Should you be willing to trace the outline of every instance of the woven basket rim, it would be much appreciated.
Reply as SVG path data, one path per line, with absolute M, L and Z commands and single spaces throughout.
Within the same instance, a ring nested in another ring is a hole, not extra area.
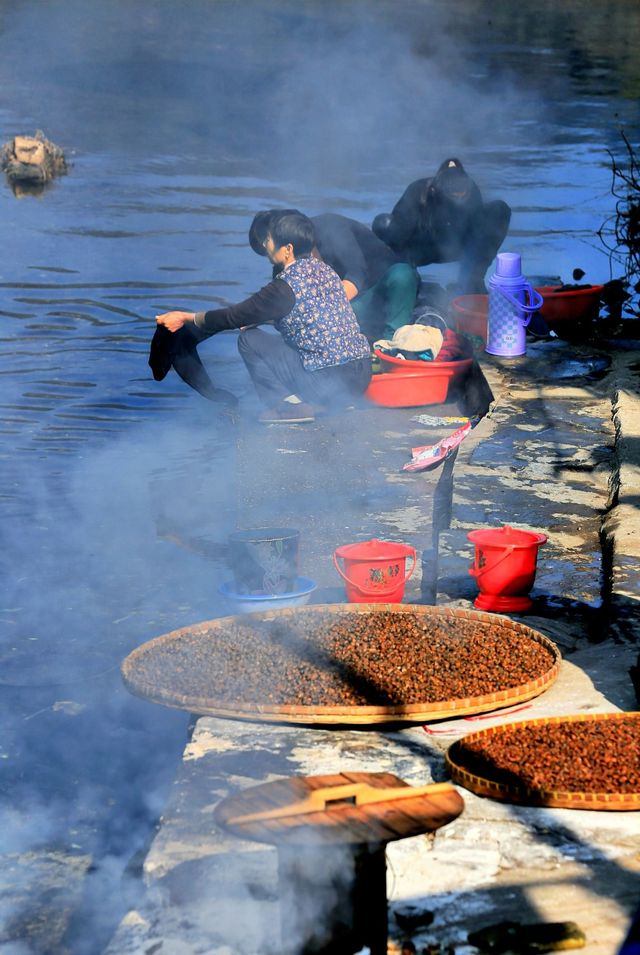
M 628 810 L 640 810 L 640 793 L 616 793 L 593 791 L 571 791 L 544 789 L 535 789 L 525 786 L 517 786 L 499 782 L 472 772 L 455 761 L 458 749 L 467 743 L 501 733 L 517 732 L 536 725 L 603 721 L 627 718 L 640 718 L 640 711 L 617 711 L 598 713 L 572 714 L 516 721 L 482 729 L 467 735 L 451 744 L 445 754 L 445 761 L 453 781 L 478 794 L 516 803 L 553 808 Z
M 323 604 L 223 617 L 180 628 L 152 639 L 133 650 L 122 663 L 121 672 L 126 686 L 133 693 L 151 701 L 197 714 L 258 721 L 277 722 L 344 724 L 399 722 L 421 722 L 434 719 L 444 719 L 506 707 L 531 699 L 547 689 L 557 678 L 562 660 L 559 649 L 547 636 L 505 616 L 461 608 L 433 607 L 426 604 L 358 604 Z M 479 696 L 427 703 L 422 702 L 389 706 L 349 705 L 270 705 L 240 701 L 233 704 L 179 694 L 140 679 L 135 672 L 137 662 L 156 648 L 172 643 L 185 635 L 193 636 L 231 624 L 246 623 L 248 618 L 266 621 L 293 616 L 299 617 L 326 614 L 364 614 L 382 611 L 417 614 L 421 616 L 464 619 L 495 626 L 497 622 L 506 629 L 520 633 L 545 647 L 553 657 L 553 663 L 544 674 L 519 686 Z

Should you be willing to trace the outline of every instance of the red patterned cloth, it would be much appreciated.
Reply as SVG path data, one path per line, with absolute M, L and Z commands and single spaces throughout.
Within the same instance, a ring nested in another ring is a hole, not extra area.
M 434 363 L 441 362 L 449 362 L 473 357 L 473 349 L 471 344 L 467 338 L 450 329 L 447 329 L 444 336 L 444 340 L 441 348 Z

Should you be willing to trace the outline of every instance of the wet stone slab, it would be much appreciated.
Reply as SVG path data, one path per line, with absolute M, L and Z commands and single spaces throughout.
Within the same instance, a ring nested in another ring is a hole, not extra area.
M 576 429 L 562 429 L 554 427 L 542 427 L 538 430 L 533 430 L 529 427 L 515 425 L 500 429 L 497 434 L 477 447 L 471 459 L 472 465 L 495 468 L 510 464 L 513 459 L 528 465 L 533 462 L 548 464 L 548 471 L 553 475 L 554 465 L 558 471 L 572 467 L 585 471 L 592 471 L 599 467 L 606 469 L 610 468 L 613 440 L 608 444 L 594 444 L 593 433 Z
M 322 589 L 341 584 L 331 556 L 339 545 L 375 538 L 401 541 L 413 545 L 418 553 L 432 548 L 435 514 L 439 507 L 447 507 L 450 496 L 450 475 L 442 469 L 417 473 L 402 472 L 403 465 L 411 460 L 411 447 L 434 443 L 449 433 L 452 427 L 428 428 L 412 420 L 416 414 L 434 412 L 432 406 L 408 409 L 359 407 L 345 414 L 319 417 L 313 424 L 257 426 L 250 421 L 242 425 L 237 441 L 238 498 L 237 513 L 243 527 L 291 527 L 300 531 L 300 573 L 315 580 Z M 420 568 L 407 588 L 407 600 L 420 599 Z M 438 415 L 461 415 L 461 403 L 453 402 L 435 407 Z
M 509 382 L 508 389 L 500 394 L 491 411 L 491 418 L 498 423 L 528 428 L 535 434 L 547 428 L 564 428 L 575 433 L 588 432 L 593 435 L 605 434 L 610 431 L 610 417 L 603 403 L 609 400 L 609 384 L 604 384 L 597 389 L 586 388 L 580 383 L 565 385 L 560 384 L 552 390 L 547 387 L 529 387 L 526 382 L 519 379 Z M 532 421 L 522 417 L 522 404 L 524 400 Z
M 592 517 L 594 506 L 604 506 L 606 499 L 591 486 L 586 488 L 584 483 L 567 485 L 556 482 L 550 484 L 547 480 L 533 480 L 511 468 L 507 473 L 498 475 L 474 472 L 468 473 L 464 479 L 456 478 L 454 501 L 455 521 L 457 522 L 464 509 L 468 511 L 475 508 L 479 514 L 487 514 L 486 518 L 475 519 L 480 523 L 519 523 L 536 525 L 557 523 L 557 516 L 562 514 L 587 520 Z M 502 512 L 504 516 L 496 522 L 488 519 L 488 515 Z
M 550 353 L 557 365 L 563 344 L 549 352 L 534 347 L 531 357 L 540 363 L 519 376 L 489 363 L 487 372 L 497 405 L 460 448 L 451 503 L 451 529 L 439 526 L 439 554 L 430 558 L 437 571 L 437 602 L 469 608 L 477 591 L 468 570 L 474 550 L 465 534 L 474 526 L 512 523 L 549 532 L 549 543 L 541 547 L 531 613 L 516 617 L 556 641 L 564 658 L 557 681 L 536 699 L 494 713 L 383 731 L 276 726 L 206 718 L 198 720 L 159 833 L 145 861 L 146 901 L 127 915 L 108 950 L 108 955 L 140 955 L 165 949 L 183 955 L 205 951 L 219 955 L 270 955 L 278 950 L 278 900 L 274 850 L 236 839 L 216 829 L 211 816 L 218 801 L 230 793 L 276 777 L 345 770 L 390 770 L 414 785 L 445 777 L 444 752 L 453 740 L 483 727 L 530 718 L 637 708 L 628 671 L 637 656 L 637 610 L 632 580 L 636 567 L 630 549 L 619 554 L 616 622 L 612 628 L 598 603 L 602 590 L 602 564 L 599 546 L 600 517 L 607 502 L 611 406 L 607 381 L 554 377 Z M 398 942 L 410 924 L 416 946 L 449 945 L 464 953 L 469 931 L 506 919 L 529 922 L 574 919 L 587 936 L 586 955 L 615 955 L 640 895 L 640 866 L 637 853 L 638 813 L 538 809 L 495 802 L 460 790 L 466 803 L 463 816 L 431 837 L 417 837 L 389 845 L 387 856 L 391 938 Z M 330 539 L 331 533 L 373 527 L 372 503 L 385 530 L 422 527 L 424 505 L 416 485 L 412 496 L 397 470 L 408 425 L 403 415 L 393 411 L 374 435 L 369 462 L 385 470 L 385 480 L 357 474 L 361 433 L 332 437 L 325 422 L 308 435 L 279 436 L 277 453 L 314 462 L 314 446 L 303 444 L 316 434 L 317 460 L 329 459 L 339 445 L 349 466 L 328 476 L 325 485 L 350 502 L 328 518 L 321 510 L 304 525 L 308 540 Z M 484 441 L 499 449 L 501 432 L 509 436 L 499 465 L 481 446 Z M 305 491 L 310 471 L 301 462 L 295 482 Z M 637 526 L 634 520 L 612 523 L 614 533 Z M 531 436 L 540 458 L 537 468 L 526 444 Z M 270 468 L 268 449 L 258 460 Z
M 64 941 L 72 914 L 81 900 L 84 882 L 92 863 L 91 855 L 53 848 L 22 853 L 6 853 L 0 856 L 0 948 L 7 951 L 51 952 L 62 953 L 68 951 Z M 33 890 L 33 878 L 40 889 L 36 894 Z

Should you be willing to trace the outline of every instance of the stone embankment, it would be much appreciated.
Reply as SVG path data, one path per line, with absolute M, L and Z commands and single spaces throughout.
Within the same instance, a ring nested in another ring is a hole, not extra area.
M 459 449 L 449 489 L 441 474 L 402 474 L 410 446 L 429 442 L 429 435 L 413 421 L 415 412 L 368 409 L 354 413 L 347 433 L 328 419 L 306 428 L 273 428 L 256 437 L 263 472 L 278 455 L 292 464 L 281 471 L 283 487 L 294 480 L 309 504 L 302 520 L 304 572 L 318 579 L 318 602 L 344 601 L 329 556 L 336 544 L 372 536 L 410 541 L 424 557 L 422 568 L 408 583 L 404 601 L 470 608 L 478 590 L 468 571 L 474 552 L 466 534 L 475 528 L 505 524 L 546 532 L 549 541 L 540 548 L 532 611 L 520 619 L 553 639 L 564 656 L 557 682 L 533 701 L 497 712 L 420 726 L 360 729 L 272 725 L 204 717 L 197 720 L 175 786 L 144 864 L 145 898 L 122 922 L 104 955 L 194 954 L 261 955 L 279 952 L 276 850 L 221 833 L 212 822 L 213 807 L 226 795 L 276 777 L 350 771 L 390 771 L 414 786 L 446 778 L 443 754 L 453 741 L 479 728 L 522 719 L 579 713 L 630 711 L 638 708 L 628 671 L 638 654 L 640 579 L 640 399 L 636 385 L 640 350 L 579 348 L 558 341 L 533 344 L 525 358 L 507 364 L 479 356 L 490 391 L 484 416 Z M 504 920 L 526 923 L 574 920 L 586 936 L 585 955 L 615 955 L 640 900 L 639 812 L 611 812 L 523 807 L 480 797 L 460 788 L 465 804 L 462 816 L 433 835 L 413 837 L 390 845 L 387 849 L 390 950 L 409 934 L 419 950 L 473 953 L 468 933 Z M 461 397 L 457 411 L 477 408 L 482 388 Z M 327 458 L 337 461 L 328 481 L 314 480 Z M 269 503 L 266 497 L 253 504 L 266 515 Z

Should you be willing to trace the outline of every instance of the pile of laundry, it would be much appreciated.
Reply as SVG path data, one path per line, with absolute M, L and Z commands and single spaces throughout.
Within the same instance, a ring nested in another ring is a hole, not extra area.
M 420 325 L 405 325 L 396 330 L 391 340 L 380 339 L 374 343 L 374 348 L 387 356 L 413 361 L 434 361 L 438 356 L 443 346 L 445 331 L 432 326 Z
M 407 361 L 449 362 L 471 357 L 472 349 L 467 340 L 450 329 L 442 315 L 433 309 L 423 308 L 417 314 L 415 320 L 412 324 L 402 326 L 395 331 L 392 339 L 380 339 L 374 343 L 374 350 L 386 356 Z

